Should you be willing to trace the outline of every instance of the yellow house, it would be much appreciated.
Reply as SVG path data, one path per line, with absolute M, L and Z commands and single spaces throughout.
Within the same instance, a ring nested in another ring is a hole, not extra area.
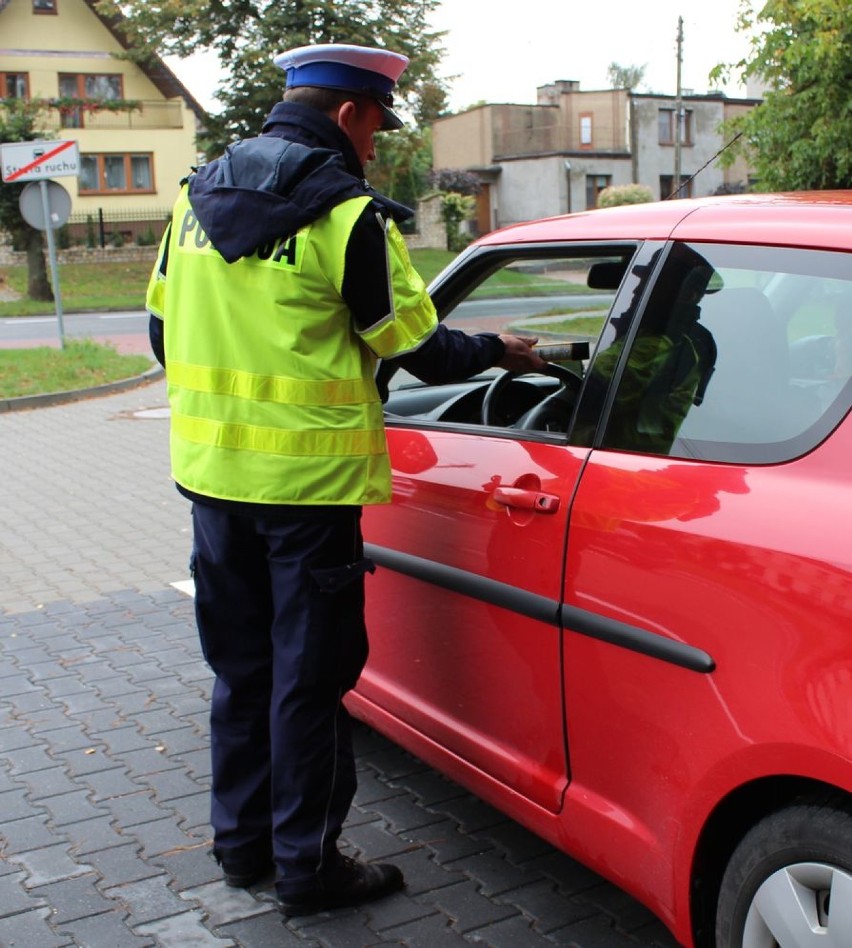
M 57 179 L 72 195 L 72 221 L 110 221 L 109 230 L 123 229 L 126 221 L 128 233 L 140 231 L 129 223 L 141 220 L 160 221 L 175 199 L 179 181 L 197 161 L 196 135 L 206 113 L 161 59 L 142 66 L 116 56 L 129 48 L 120 21 L 100 15 L 93 0 L 0 0 L 0 100 L 19 97 L 53 101 L 42 124 L 48 137 L 77 141 L 80 155 L 80 176 Z

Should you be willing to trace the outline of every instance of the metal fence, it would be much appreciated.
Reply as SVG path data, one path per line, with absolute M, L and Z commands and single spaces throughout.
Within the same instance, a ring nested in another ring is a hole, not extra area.
M 123 246 L 128 244 L 145 245 L 158 245 L 171 215 L 171 208 L 158 209 L 108 210 L 98 208 L 90 211 L 79 211 L 71 214 L 66 225 L 61 230 L 59 242 L 61 246 L 81 245 L 91 247 Z

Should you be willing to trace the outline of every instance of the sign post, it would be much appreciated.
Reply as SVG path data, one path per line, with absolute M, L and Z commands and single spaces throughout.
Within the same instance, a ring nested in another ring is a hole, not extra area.
M 55 241 L 53 232 L 67 221 L 70 212 L 71 198 L 67 191 L 59 184 L 51 180 L 42 180 L 26 184 L 19 198 L 19 207 L 26 222 L 37 229 L 46 231 L 51 275 L 61 348 L 64 348 L 63 309 Z
M 19 197 L 19 206 L 25 221 L 33 227 L 46 232 L 60 343 L 60 347 L 64 349 L 63 309 L 55 242 L 53 232 L 67 221 L 70 212 L 71 200 L 66 189 L 49 178 L 60 176 L 79 176 L 79 159 L 78 144 L 75 140 L 63 141 L 40 141 L 8 143 L 0 145 L 0 167 L 3 182 L 29 181 Z

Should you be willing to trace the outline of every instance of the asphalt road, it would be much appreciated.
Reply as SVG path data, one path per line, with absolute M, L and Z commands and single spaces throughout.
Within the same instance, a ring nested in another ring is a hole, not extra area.
M 62 316 L 65 338 L 91 338 L 102 339 L 117 336 L 147 334 L 148 315 L 142 311 L 124 311 L 105 313 L 67 313 Z M 58 318 L 54 315 L 46 316 L 9 318 L 0 319 L 0 347 L 10 348 L 58 342 L 59 336 Z
M 502 324 L 556 309 L 568 312 L 594 308 L 610 301 L 611 294 L 495 300 L 491 299 L 466 301 L 455 308 L 448 318 L 448 323 L 456 327 L 489 328 L 495 323 Z M 118 337 L 147 334 L 148 316 L 143 310 L 102 313 L 65 313 L 62 318 L 65 338 L 113 339 Z M 45 316 L 8 318 L 0 319 L 0 347 L 11 348 L 58 342 L 59 330 L 57 316 Z M 563 319 L 561 315 L 553 318 Z

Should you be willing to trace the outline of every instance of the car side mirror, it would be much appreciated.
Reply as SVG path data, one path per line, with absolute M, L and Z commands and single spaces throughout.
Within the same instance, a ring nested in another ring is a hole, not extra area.
M 628 261 L 602 261 L 592 264 L 589 270 L 586 282 L 588 287 L 592 289 L 609 290 L 616 291 L 620 285 L 627 270 Z

